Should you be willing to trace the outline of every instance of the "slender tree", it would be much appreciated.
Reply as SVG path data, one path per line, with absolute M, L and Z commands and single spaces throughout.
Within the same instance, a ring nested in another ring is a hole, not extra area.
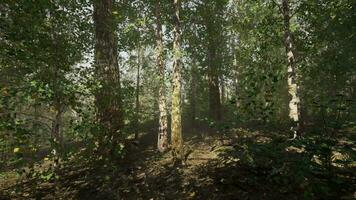
M 137 65 L 136 82 L 136 89 L 135 96 L 136 94 L 135 101 L 135 126 L 136 124 L 135 131 L 135 140 L 137 140 L 139 136 L 140 118 L 140 80 L 140 70 L 142 63 L 143 65 L 142 58 L 142 50 L 140 46 L 137 50 Z
M 161 4 L 159 0 L 156 0 L 155 10 L 156 20 L 156 60 L 159 73 L 159 97 L 158 101 L 159 109 L 159 126 L 158 141 L 157 146 L 159 151 L 162 152 L 166 151 L 168 147 L 168 135 L 167 131 L 168 127 L 167 118 L 166 95 L 165 74 L 165 64 L 163 58 L 163 44 L 161 16 Z
M 234 92 L 236 108 L 239 109 L 240 104 L 239 99 L 239 69 L 237 61 L 237 56 L 234 48 L 233 50 L 233 74 L 234 78 L 233 80 Z
M 171 133 L 172 145 L 172 151 L 173 159 L 177 162 L 181 162 L 183 159 L 183 149 L 182 126 L 182 119 L 181 90 L 181 77 L 182 79 L 181 70 L 181 38 L 180 15 L 180 10 L 181 4 L 180 0 L 174 0 L 174 28 L 173 33 L 174 31 L 173 52 L 173 80 L 172 103 L 172 129 Z
M 226 100 L 227 91 L 226 88 L 225 83 L 225 79 L 223 75 L 221 73 L 220 78 L 220 100 L 221 104 L 224 104 Z
M 197 115 L 196 110 L 197 110 L 196 106 L 197 90 L 197 80 L 198 72 L 197 65 L 196 61 L 194 57 L 196 55 L 193 55 L 192 58 L 191 76 L 190 85 L 190 115 L 191 125 L 193 129 L 196 128 L 196 119 Z
M 289 102 L 289 116 L 293 122 L 292 129 L 294 133 L 294 138 L 298 135 L 300 131 L 300 106 L 299 89 L 297 81 L 296 61 L 295 59 L 294 46 L 292 38 L 292 34 L 290 28 L 290 21 L 291 17 L 290 10 L 289 0 L 282 0 L 282 10 L 284 26 L 284 39 L 286 51 L 288 62 L 288 91 L 291 98 Z
M 59 153 L 63 153 L 64 149 L 64 135 L 62 129 L 62 121 L 64 110 L 64 99 L 62 93 L 63 93 L 58 86 L 60 85 L 60 82 L 64 77 L 63 73 L 61 73 L 61 68 L 66 65 L 66 61 L 61 60 L 61 56 L 59 50 L 64 48 L 61 42 L 60 36 L 57 31 L 57 24 L 52 14 L 54 13 L 48 12 L 49 20 L 52 24 L 51 29 L 52 50 L 51 55 L 51 60 L 50 64 L 51 64 L 53 70 L 51 70 L 52 76 L 52 80 L 51 84 L 53 89 L 53 95 L 52 106 L 54 113 L 54 117 L 52 123 L 51 135 L 54 141 L 55 146 L 54 151 L 55 149 L 55 154 Z
M 54 107 L 55 115 L 52 124 L 51 134 L 54 140 L 56 148 L 55 149 L 61 153 L 63 152 L 64 148 L 64 139 L 62 129 L 61 131 L 62 125 L 62 118 L 64 107 L 62 101 L 61 95 L 58 89 L 57 90 L 55 86 L 54 92 L 53 109 Z M 56 65 L 54 68 L 54 74 L 53 79 L 54 83 L 52 83 L 56 86 L 58 86 L 59 73 L 59 69 Z

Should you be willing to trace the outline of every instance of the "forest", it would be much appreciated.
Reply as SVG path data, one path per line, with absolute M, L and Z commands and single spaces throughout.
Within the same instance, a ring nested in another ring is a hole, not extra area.
M 161 199 L 244 200 L 300 200 L 319 200 L 356 199 L 356 0 L 41 0 L 0 0 L 0 199 L 75 199 L 96 200 L 127 199 L 157 200 Z

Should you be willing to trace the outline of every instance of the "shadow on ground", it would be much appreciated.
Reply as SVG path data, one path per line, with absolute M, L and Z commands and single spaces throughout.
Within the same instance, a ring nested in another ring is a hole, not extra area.
M 335 139 L 328 137 L 310 137 L 292 141 L 280 134 L 272 133 L 263 133 L 256 130 L 238 129 L 231 129 L 228 134 L 208 135 L 203 139 L 197 134 L 185 135 L 185 149 L 191 153 L 187 156 L 186 166 L 173 167 L 170 153 L 160 154 L 155 150 L 156 134 L 152 133 L 141 134 L 139 144 L 133 143 L 128 145 L 128 152 L 123 159 L 116 163 L 106 164 L 95 163 L 99 168 L 91 168 L 89 164 L 71 165 L 60 170 L 55 179 L 25 179 L 15 186 L 8 188 L 0 198 L 7 199 L 102 199 L 235 199 L 292 199 L 355 199 L 355 147 L 352 142 L 352 138 L 342 137 Z

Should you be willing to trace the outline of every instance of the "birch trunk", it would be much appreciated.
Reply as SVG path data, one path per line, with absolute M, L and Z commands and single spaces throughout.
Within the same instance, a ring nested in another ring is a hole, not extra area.
M 180 0 L 174 0 L 174 6 L 175 10 L 174 19 L 174 26 L 173 57 L 173 80 L 172 103 L 172 130 L 171 134 L 172 142 L 172 153 L 175 163 L 180 163 L 183 159 L 183 149 L 182 126 L 182 122 L 181 117 L 182 113 L 181 100 L 181 54 L 180 39 L 181 41 L 180 14 Z
M 165 64 L 163 58 L 163 42 L 162 35 L 161 12 L 161 6 L 159 1 L 156 1 L 156 37 L 156 54 L 157 64 L 159 75 L 159 97 L 158 101 L 159 115 L 159 130 L 158 134 L 157 147 L 159 151 L 160 152 L 164 152 L 167 150 L 168 146 L 168 126 L 167 117 L 166 96 L 165 73 Z
M 294 134 L 294 138 L 298 136 L 300 131 L 300 104 L 299 91 L 298 93 L 299 88 L 297 82 L 297 75 L 295 57 L 291 31 L 290 30 L 290 21 L 291 17 L 289 4 L 289 0 L 282 0 L 282 8 L 284 23 L 285 45 L 288 62 L 288 92 L 291 98 L 289 102 L 289 116 L 293 123 L 291 129 Z

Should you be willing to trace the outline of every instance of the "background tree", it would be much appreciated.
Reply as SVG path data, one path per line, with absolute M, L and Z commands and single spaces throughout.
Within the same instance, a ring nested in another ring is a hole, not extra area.
M 83 88 L 80 78 L 73 78 L 73 75 L 81 71 L 76 65 L 83 60 L 89 43 L 89 24 L 87 20 L 89 16 L 86 1 L 68 3 L 68 1 L 61 0 L 47 3 L 35 2 L 18 2 L 6 1 L 1 3 L 1 50 L 0 69 L 1 73 L 0 80 L 3 94 L 0 98 L 1 110 L 1 129 L 7 134 L 5 142 L 7 147 L 12 148 L 18 147 L 24 151 L 31 149 L 35 151 L 40 144 L 49 142 L 56 152 L 64 152 L 64 142 L 70 140 L 70 133 L 68 125 L 72 117 L 69 113 L 78 107 L 80 92 Z

